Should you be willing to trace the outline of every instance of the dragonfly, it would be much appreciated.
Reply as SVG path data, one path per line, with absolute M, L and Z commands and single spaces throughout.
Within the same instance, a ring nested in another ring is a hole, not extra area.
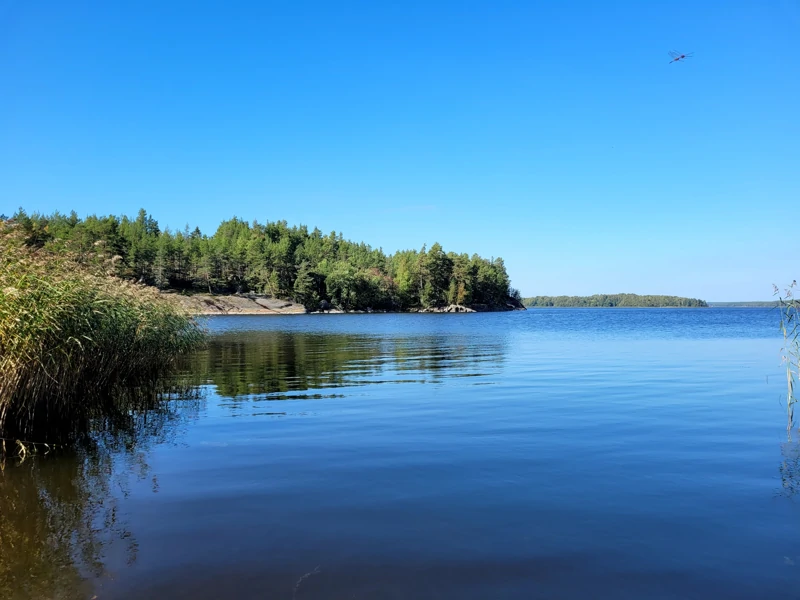
M 673 50 L 668 52 L 669 56 L 671 57 L 670 64 L 682 61 L 693 56 L 693 53 L 684 54 Z

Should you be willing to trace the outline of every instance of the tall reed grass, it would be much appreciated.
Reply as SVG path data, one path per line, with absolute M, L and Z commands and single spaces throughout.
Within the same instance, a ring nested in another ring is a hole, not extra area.
M 202 343 L 203 333 L 197 322 L 174 302 L 153 289 L 120 280 L 81 266 L 69 254 L 58 254 L 25 247 L 22 238 L 12 225 L 0 223 L 0 439 L 40 442 L 66 442 L 86 433 L 93 422 L 124 417 L 144 403 L 150 402 L 178 356 Z
M 796 297 L 795 292 L 798 283 L 794 281 L 781 294 L 779 288 L 773 285 L 775 295 L 778 296 L 778 307 L 780 311 L 780 328 L 785 342 L 782 350 L 784 363 L 786 367 L 787 383 L 787 433 L 790 441 L 795 422 L 794 417 L 794 408 L 798 401 L 797 389 L 800 376 L 800 299 Z

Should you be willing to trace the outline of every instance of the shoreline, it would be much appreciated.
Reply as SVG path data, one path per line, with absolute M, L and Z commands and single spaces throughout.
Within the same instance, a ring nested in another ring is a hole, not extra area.
M 305 306 L 286 300 L 281 300 L 269 297 L 250 294 L 234 295 L 223 295 L 196 293 L 192 294 L 180 294 L 173 291 L 165 291 L 161 294 L 174 298 L 187 312 L 197 316 L 234 315 L 269 315 L 306 314 Z
M 713 304 L 709 303 L 708 306 L 696 306 L 692 307 L 682 306 L 620 306 L 606 307 L 596 306 L 592 307 L 588 306 L 529 306 L 525 308 L 528 310 L 564 310 L 579 309 L 602 310 L 648 309 L 665 309 L 688 310 L 699 310 L 740 308 L 744 309 L 763 308 L 772 309 L 778 306 L 776 305 L 727 305 Z
M 404 311 L 369 310 L 345 311 L 334 308 L 309 312 L 303 305 L 292 301 L 254 294 L 207 294 L 199 293 L 183 295 L 173 291 L 161 291 L 163 295 L 172 297 L 188 312 L 194 316 L 271 316 L 313 314 L 464 314 L 486 312 L 504 312 L 528 310 L 524 307 L 515 307 L 509 304 L 504 307 L 489 307 L 485 305 L 474 305 L 470 306 L 452 305 L 442 307 Z

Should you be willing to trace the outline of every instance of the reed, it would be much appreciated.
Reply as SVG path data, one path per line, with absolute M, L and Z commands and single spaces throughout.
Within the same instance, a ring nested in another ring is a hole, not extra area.
M 795 422 L 794 417 L 794 408 L 798 401 L 798 396 L 796 391 L 800 374 L 800 301 L 795 294 L 797 284 L 795 280 L 781 294 L 778 286 L 773 286 L 775 294 L 778 298 L 778 307 L 780 311 L 780 326 L 784 341 L 782 352 L 786 368 L 787 384 L 787 434 L 790 441 Z
M 0 435 L 1 441 L 66 442 L 86 433 L 93 422 L 123 418 L 139 407 L 153 401 L 165 376 L 173 366 L 177 357 L 202 343 L 203 333 L 197 322 L 169 298 L 152 289 L 105 275 L 100 268 L 83 267 L 70 254 L 58 254 L 25 246 L 23 237 L 10 225 L 0 223 Z

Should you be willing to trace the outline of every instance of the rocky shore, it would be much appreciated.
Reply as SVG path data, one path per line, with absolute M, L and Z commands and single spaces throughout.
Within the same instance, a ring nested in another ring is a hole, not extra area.
M 272 315 L 305 314 L 306 310 L 303 305 L 290 301 L 252 294 L 229 295 L 196 294 L 186 295 L 170 294 L 176 296 L 187 311 L 197 315 Z
M 196 315 L 282 315 L 303 314 L 307 312 L 304 306 L 289 300 L 278 299 L 266 296 L 251 294 L 219 295 L 211 294 L 193 294 L 187 295 L 170 292 L 162 292 L 176 297 L 183 307 L 189 312 Z M 469 306 L 453 305 L 415 310 L 408 312 L 433 313 L 465 313 L 525 310 L 525 308 L 510 303 L 504 306 L 496 307 L 490 307 L 486 305 L 473 305 Z M 323 312 L 333 314 L 340 314 L 345 312 L 334 308 Z M 386 312 L 384 311 L 351 311 L 355 312 Z

